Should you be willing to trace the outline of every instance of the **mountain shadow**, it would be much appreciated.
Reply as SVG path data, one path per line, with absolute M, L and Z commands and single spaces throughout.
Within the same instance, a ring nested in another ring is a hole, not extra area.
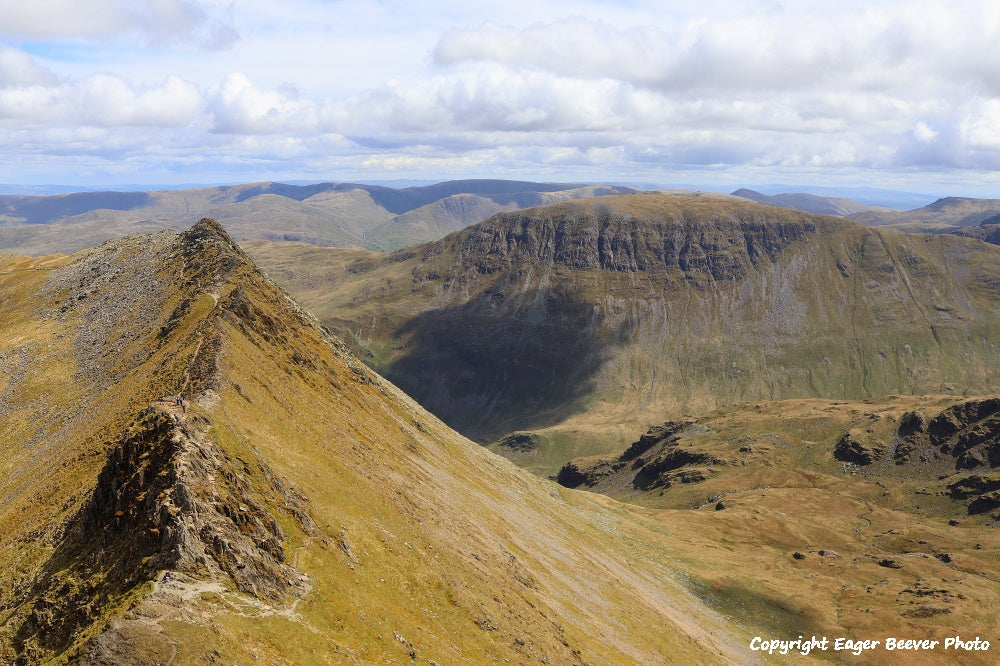
M 568 416 L 584 410 L 601 368 L 611 357 L 615 339 L 600 310 L 582 299 L 579 292 L 539 289 L 518 295 L 519 302 L 532 304 L 498 316 L 508 297 L 496 286 L 459 305 L 423 312 L 404 323 L 393 335 L 395 341 L 407 340 L 404 355 L 381 370 L 394 382 L 429 410 L 470 438 L 485 442 L 513 428 L 543 428 L 565 420 Z

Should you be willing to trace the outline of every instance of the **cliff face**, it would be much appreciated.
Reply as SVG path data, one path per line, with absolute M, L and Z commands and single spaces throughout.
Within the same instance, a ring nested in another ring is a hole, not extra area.
M 739 211 L 730 217 L 719 219 L 688 218 L 683 212 L 666 211 L 668 219 L 635 218 L 632 214 L 616 212 L 608 206 L 597 205 L 595 210 L 572 209 L 565 211 L 557 207 L 552 214 L 515 213 L 499 215 L 486 224 L 478 225 L 465 236 L 459 254 L 460 260 L 475 267 L 480 273 L 493 274 L 526 266 L 557 265 L 583 270 L 597 269 L 627 273 L 648 272 L 665 273 L 668 278 L 686 280 L 697 288 L 706 289 L 712 281 L 733 281 L 741 279 L 765 263 L 773 263 L 782 250 L 790 244 L 816 232 L 816 224 L 810 220 L 797 221 L 771 220 L 763 212 Z
M 500 215 L 442 240 L 388 256 L 317 254 L 286 269 L 275 263 L 268 268 L 365 359 L 461 431 L 486 443 L 509 431 L 557 427 L 584 430 L 595 422 L 641 424 L 744 400 L 804 397 L 861 398 L 888 393 L 989 392 L 1000 380 L 1000 254 L 995 247 L 949 236 L 913 236 L 867 228 L 842 220 L 724 200 L 648 193 L 567 203 Z M 557 464 L 537 471 L 555 473 Z
M 994 216 L 981 223 L 977 226 L 965 227 L 953 232 L 956 235 L 977 239 L 995 245 L 1000 245 L 1000 216 Z
M 308 532 L 311 522 L 301 502 L 260 459 L 249 469 L 213 443 L 206 433 L 208 422 L 202 418 L 181 420 L 169 404 L 146 408 L 109 452 L 87 501 L 66 525 L 55 549 L 21 599 L 29 607 L 12 640 L 21 662 L 30 662 L 67 649 L 106 615 L 109 604 L 154 579 L 164 570 L 201 579 L 232 581 L 238 591 L 275 604 L 309 592 L 308 577 L 285 562 L 285 538 L 276 516 L 285 511 L 298 519 L 297 528 Z M 257 482 L 255 477 L 272 480 L 271 484 Z

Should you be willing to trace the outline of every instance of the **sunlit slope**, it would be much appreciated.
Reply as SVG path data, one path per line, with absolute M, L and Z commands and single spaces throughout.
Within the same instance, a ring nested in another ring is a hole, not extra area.
M 69 258 L 1 261 L 0 358 L 4 363 L 0 495 L 0 661 L 119 663 L 251 663 L 357 663 L 428 660 L 440 663 L 536 662 L 565 663 L 714 663 L 746 660 L 749 632 L 700 600 L 674 568 L 666 530 L 644 528 L 625 507 L 538 480 L 462 438 L 359 363 L 261 275 L 213 221 L 203 221 L 185 234 L 127 238 Z M 167 398 L 170 392 L 186 394 L 184 409 Z
M 904 235 L 795 211 L 710 198 L 646 193 L 565 203 L 501 215 L 435 242 L 386 256 L 291 246 L 249 245 L 272 276 L 288 288 L 367 361 L 460 431 L 487 442 L 510 430 L 545 430 L 550 440 L 591 440 L 592 448 L 623 422 L 633 430 L 672 415 L 695 413 L 741 400 L 804 397 L 861 398 L 889 393 L 986 393 L 1000 380 L 1000 251 L 995 247 L 949 236 Z M 560 465 L 553 456 L 538 471 L 554 472 Z M 615 433 L 612 449 L 625 444 Z
M 993 609 L 1000 600 L 1000 540 L 996 529 L 1000 516 L 1000 397 L 995 396 L 961 399 L 945 396 L 888 396 L 862 402 L 799 400 L 734 405 L 690 419 L 672 421 L 652 428 L 619 455 L 582 458 L 568 464 L 559 472 L 559 482 L 658 509 L 655 520 L 678 531 L 675 549 L 703 565 L 697 570 L 709 597 L 731 609 L 776 618 L 806 634 L 812 631 L 809 621 L 835 622 L 847 636 L 883 640 L 886 635 L 944 639 L 955 636 L 993 638 L 998 627 Z M 947 661 L 950 655 L 940 650 L 922 656 Z M 688 510 L 684 526 L 679 528 L 677 510 Z M 979 654 L 980 663 L 990 663 L 989 654 Z

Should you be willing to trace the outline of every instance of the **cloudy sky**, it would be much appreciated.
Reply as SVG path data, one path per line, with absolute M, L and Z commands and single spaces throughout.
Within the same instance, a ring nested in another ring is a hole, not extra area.
M 0 183 L 100 185 L 243 182 L 257 180 L 357 180 L 479 177 L 693 184 L 715 189 L 774 182 L 883 187 L 913 191 L 1000 197 L 1000 4 L 990 0 L 929 1 L 708 0 L 671 2 L 638 0 L 504 0 L 492 3 L 439 0 L 0 0 Z

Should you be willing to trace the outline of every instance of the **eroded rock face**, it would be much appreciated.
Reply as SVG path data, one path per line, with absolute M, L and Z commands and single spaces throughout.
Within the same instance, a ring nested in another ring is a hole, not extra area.
M 67 528 L 66 537 L 35 586 L 42 600 L 36 603 L 17 635 L 20 650 L 28 656 L 36 650 L 62 647 L 82 627 L 89 625 L 101 610 L 101 600 L 154 578 L 159 569 L 182 571 L 198 577 L 230 577 L 240 591 L 274 601 L 301 592 L 300 573 L 285 563 L 284 537 L 274 513 L 282 508 L 298 519 L 290 506 L 301 508 L 302 497 L 289 492 L 283 483 L 255 483 L 247 465 L 235 461 L 203 435 L 209 424 L 203 419 L 183 420 L 154 406 L 144 410 L 109 454 L 90 498 Z M 260 474 L 267 479 L 278 478 L 258 460 Z M 310 527 L 299 520 L 304 531 Z
M 993 469 L 1000 465 L 1000 399 L 989 399 L 968 401 L 951 406 L 929 421 L 928 430 L 929 444 L 945 454 L 954 457 L 956 470 Z
M 982 514 L 1000 508 L 1000 474 L 993 473 L 984 475 L 975 474 L 964 477 L 948 485 L 948 491 L 950 496 L 956 499 L 970 499 L 968 510 L 970 515 Z
M 733 281 L 745 276 L 749 267 L 772 262 L 786 246 L 816 231 L 810 223 L 781 223 L 764 221 L 761 216 L 747 213 L 735 220 L 694 221 L 690 220 L 634 223 L 631 215 L 598 208 L 586 214 L 574 213 L 553 216 L 541 221 L 537 217 L 520 213 L 501 214 L 474 229 L 464 240 L 461 253 L 465 260 L 474 264 L 480 273 L 495 273 L 525 262 L 541 262 L 581 269 L 602 269 L 621 272 L 656 271 L 680 272 L 694 284 L 707 286 L 712 281 Z
M 586 466 L 582 466 L 576 461 L 571 461 L 563 466 L 559 471 L 556 479 L 559 484 L 568 488 L 577 488 L 583 485 L 592 485 L 597 479 Z
M 925 444 L 927 437 L 926 433 L 927 423 L 924 416 L 912 410 L 901 417 L 897 431 L 898 441 L 893 456 L 893 462 L 898 465 L 908 462 L 916 451 Z
M 692 424 L 687 421 L 668 421 L 662 425 L 654 426 L 645 434 L 643 435 L 622 454 L 620 459 L 624 461 L 633 460 L 637 458 L 646 452 L 656 444 L 672 436 L 676 435 Z

